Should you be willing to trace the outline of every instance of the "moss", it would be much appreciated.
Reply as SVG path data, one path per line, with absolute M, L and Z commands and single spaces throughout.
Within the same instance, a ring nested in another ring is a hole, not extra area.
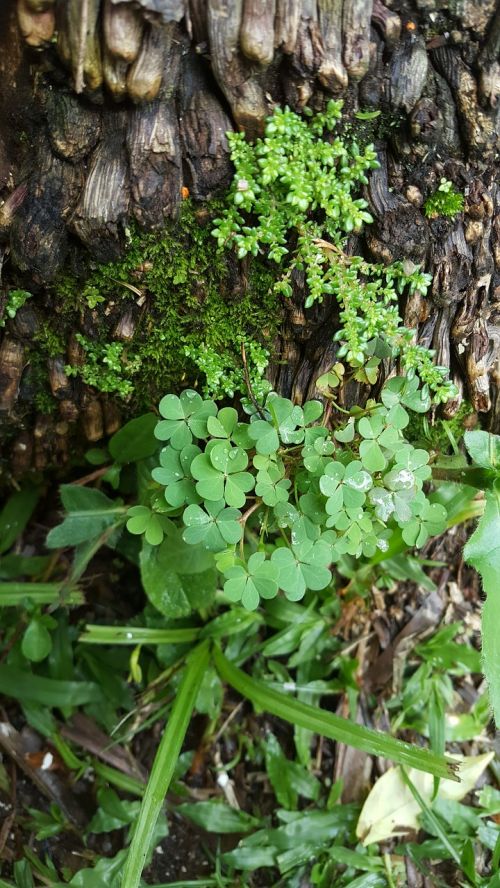
M 216 202 L 198 209 L 186 200 L 179 219 L 160 232 L 148 233 L 131 231 L 125 255 L 117 262 L 101 265 L 90 262 L 84 276 L 67 272 L 58 279 L 53 289 L 59 328 L 61 323 L 69 330 L 80 329 L 80 317 L 86 312 L 99 322 L 94 325 L 99 334 L 87 337 L 92 344 L 87 361 L 79 375 L 98 389 L 106 380 L 95 370 L 102 363 L 111 343 L 116 319 L 129 306 L 137 321 L 133 339 L 120 350 L 114 370 L 117 391 L 129 401 L 132 409 L 138 410 L 157 402 L 165 392 L 197 383 L 215 397 L 229 395 L 231 389 L 244 388 L 241 345 L 246 343 L 250 369 L 255 378 L 261 374 L 263 349 L 270 349 L 280 321 L 277 301 L 271 290 L 274 279 L 271 269 L 258 259 L 251 262 L 246 283 L 233 255 L 219 252 L 211 232 L 213 219 L 222 209 Z M 45 329 L 41 342 L 47 354 L 54 348 L 59 334 Z M 210 357 L 212 385 L 200 368 L 207 366 L 206 355 Z M 262 347 L 252 350 L 252 342 Z M 257 357 L 252 367 L 252 354 Z
M 451 181 L 442 178 L 437 189 L 432 195 L 428 197 L 424 204 L 424 213 L 429 218 L 434 219 L 440 216 L 449 217 L 454 217 L 463 210 L 464 204 L 464 197 L 453 185 Z
M 47 353 L 40 349 L 37 344 L 29 351 L 28 362 L 28 367 L 23 382 L 29 400 L 32 401 L 37 411 L 45 415 L 53 414 L 57 409 L 58 405 L 57 400 L 53 397 L 50 386 L 49 375 L 47 363 Z
M 455 415 L 450 419 L 437 418 L 431 422 L 429 416 L 411 412 L 409 425 L 406 432 L 407 439 L 416 446 L 420 446 L 428 450 L 433 450 L 441 454 L 447 454 L 453 451 L 453 442 L 459 443 L 468 425 L 467 420 L 475 412 L 469 401 L 464 401 Z
M 34 336 L 33 341 L 37 343 L 39 352 L 48 357 L 57 357 L 63 355 L 66 347 L 65 342 L 65 338 L 61 331 L 57 332 L 48 321 L 45 321 Z

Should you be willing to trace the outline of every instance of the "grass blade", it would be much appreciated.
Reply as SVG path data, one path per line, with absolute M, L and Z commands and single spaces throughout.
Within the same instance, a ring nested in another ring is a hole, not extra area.
M 416 747 L 385 734 L 354 723 L 341 717 L 290 697 L 269 687 L 264 683 L 254 679 L 228 661 L 219 648 L 215 648 L 214 655 L 215 664 L 221 677 L 240 693 L 260 708 L 295 725 L 374 755 L 380 755 L 398 763 L 427 772 L 435 776 L 455 780 L 459 779 L 455 772 L 459 766 L 457 762 L 436 754 L 429 750 Z
M 151 837 L 175 768 L 199 689 L 208 664 L 209 656 L 209 643 L 207 640 L 194 649 L 187 659 L 185 673 L 165 730 L 156 754 L 149 779 L 144 794 L 138 819 L 124 868 L 122 888 L 138 888 L 149 847 Z
M 62 707 L 84 705 L 90 703 L 102 702 L 102 693 L 97 683 L 84 681 L 71 681 L 59 680 L 36 675 L 30 672 L 1 664 L 0 669 L 0 693 L 21 701 L 33 701 L 40 705 L 50 707 Z
M 130 775 L 118 770 L 95 759 L 92 762 L 92 767 L 95 773 L 111 784 L 124 791 L 142 798 L 144 794 L 145 784 Z
M 61 583 L 11 582 L 0 582 L 0 606 L 18 606 L 23 604 L 27 598 L 37 604 L 50 604 L 58 601 L 60 597 L 62 588 Z M 83 603 L 83 595 L 78 589 L 74 588 L 69 590 L 65 597 L 64 604 L 78 605 Z
M 103 626 L 88 624 L 79 640 L 84 643 L 91 644 L 135 645 L 140 644 L 182 644 L 196 641 L 202 630 L 198 628 L 164 629 L 159 629 L 129 626 Z
M 459 867 L 461 863 L 460 854 L 449 840 L 440 822 L 407 774 L 404 767 L 401 767 L 401 774 L 404 782 L 407 786 L 415 799 L 421 810 L 425 814 L 432 825 L 435 833 L 452 858 Z

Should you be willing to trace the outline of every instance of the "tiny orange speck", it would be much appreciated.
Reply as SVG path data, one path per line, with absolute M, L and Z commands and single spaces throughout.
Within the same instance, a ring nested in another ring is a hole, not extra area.
M 417 27 L 415 22 L 411 21 L 408 21 L 406 24 L 406 30 L 411 31 L 415 31 Z
M 181 193 L 182 199 L 186 199 L 189 197 L 190 191 L 189 193 L 189 188 L 186 186 L 182 186 L 181 189 Z

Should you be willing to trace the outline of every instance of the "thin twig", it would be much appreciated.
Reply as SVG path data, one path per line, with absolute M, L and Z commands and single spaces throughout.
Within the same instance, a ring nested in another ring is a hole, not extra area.
M 252 387 L 249 374 L 248 368 L 245 347 L 243 342 L 241 348 L 242 357 L 245 383 L 246 384 L 250 400 L 262 419 L 266 419 L 262 409 L 258 403 L 255 397 Z
M 72 482 L 74 485 L 78 485 L 83 486 L 91 482 L 100 478 L 109 470 L 110 466 L 106 465 L 95 470 L 87 475 Z

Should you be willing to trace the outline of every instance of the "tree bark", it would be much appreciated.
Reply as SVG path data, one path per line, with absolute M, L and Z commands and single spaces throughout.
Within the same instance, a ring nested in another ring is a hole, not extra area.
M 1 314 L 10 288 L 21 285 L 36 295 L 11 319 L 5 319 L 0 350 L 0 415 L 6 440 L 4 465 L 18 472 L 68 459 L 75 431 L 94 441 L 119 426 L 120 403 L 66 377 L 64 364 L 78 360 L 76 340 L 68 340 L 66 353 L 49 356 L 47 368 L 58 410 L 47 413 L 37 407 L 36 392 L 29 381 L 33 336 L 55 309 L 49 294 L 51 283 L 68 262 L 111 262 L 126 250 L 128 228 L 134 219 L 144 230 L 156 230 L 177 217 L 184 191 L 200 202 L 224 193 L 232 175 L 225 132 L 239 127 L 255 138 L 275 105 L 322 107 L 330 95 L 342 96 L 351 119 L 358 109 L 382 111 L 374 130 L 381 166 L 372 174 L 366 192 L 375 220 L 354 247 L 382 262 L 405 259 L 422 264 L 434 275 L 430 299 L 412 298 L 403 306 L 406 325 L 417 328 L 419 342 L 436 349 L 438 363 L 451 367 L 460 395 L 444 409 L 451 416 L 466 397 L 488 427 L 500 432 L 500 188 L 498 182 L 500 5 L 491 0 L 458 0 L 445 9 L 434 0 L 407 2 L 367 0 L 11 0 L 0 9 L 0 186 L 4 202 L 0 209 Z M 330 302 L 305 312 L 302 280 L 296 277 L 293 297 L 280 305 L 282 324 L 270 376 L 279 392 L 301 399 L 314 395 L 316 378 L 334 361 L 337 310 Z M 465 195 L 465 210 L 454 219 L 427 220 L 422 211 L 423 198 L 436 189 L 441 177 L 453 178 Z M 106 306 L 96 306 L 92 323 L 110 326 Z M 81 331 L 87 331 L 86 308 L 81 307 Z M 244 264 L 235 273 L 244 287 Z

